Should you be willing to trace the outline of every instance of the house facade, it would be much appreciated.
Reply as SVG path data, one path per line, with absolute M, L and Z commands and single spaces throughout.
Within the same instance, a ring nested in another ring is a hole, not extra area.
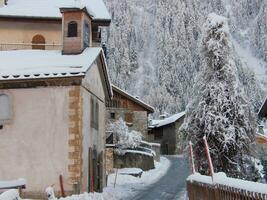
M 148 135 L 148 115 L 154 112 L 154 108 L 146 103 L 142 101 L 137 97 L 135 97 L 132 95 L 113 85 L 112 84 L 113 97 L 112 99 L 107 101 L 106 104 L 107 109 L 106 114 L 107 124 L 114 122 L 120 118 L 122 118 L 127 124 L 129 128 L 129 130 L 134 130 L 142 133 L 143 136 L 145 140 L 147 139 Z
M 88 1 L 88 5 L 81 5 L 74 1 L 68 1 L 68 4 L 57 4 L 65 1 L 47 1 L 42 5 L 43 1 L 33 0 L 26 1 L 27 7 L 22 0 L 9 0 L 0 9 L 0 52 L 0 144 L 1 148 L 0 155 L 0 180 L 12 180 L 24 177 L 27 181 L 26 188 L 23 192 L 23 197 L 34 198 L 44 198 L 44 189 L 48 186 L 53 184 L 57 194 L 70 194 L 91 191 L 101 191 L 106 184 L 105 155 L 105 115 L 106 111 L 105 102 L 112 98 L 112 90 L 107 71 L 106 63 L 102 48 L 96 47 L 98 41 L 94 34 L 94 28 L 110 24 L 110 18 L 102 1 L 95 1 L 96 5 L 91 5 L 92 1 Z M 40 35 L 45 38 L 45 42 L 33 42 L 34 35 Z M 49 42 L 56 44 L 52 51 L 49 47 Z M 94 13 L 103 13 L 100 16 Z
M 180 127 L 183 123 L 185 115 L 185 112 L 181 112 L 176 114 L 169 117 L 162 117 L 161 119 L 157 120 L 152 120 L 149 127 L 148 136 L 148 141 L 154 143 L 159 143 L 161 147 L 161 154 L 170 155 L 176 154 L 176 153 L 181 151 L 181 150 L 177 148 L 178 131 Z

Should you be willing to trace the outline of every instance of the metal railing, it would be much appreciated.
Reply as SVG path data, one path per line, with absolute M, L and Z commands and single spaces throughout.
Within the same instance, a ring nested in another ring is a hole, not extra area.
M 62 45 L 60 44 L 52 43 L 54 44 L 40 43 L 0 43 L 0 51 L 18 50 L 36 49 L 45 50 L 62 50 Z

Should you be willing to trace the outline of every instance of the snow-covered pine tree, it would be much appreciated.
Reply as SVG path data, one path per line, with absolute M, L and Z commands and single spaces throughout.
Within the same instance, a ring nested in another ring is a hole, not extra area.
M 181 130 L 188 134 L 188 139 L 193 142 L 195 151 L 196 164 L 200 173 L 208 174 L 208 165 L 204 149 L 203 136 L 207 137 L 214 168 L 216 172 L 224 171 L 228 176 L 241 178 L 252 179 L 249 175 L 251 171 L 249 155 L 249 146 L 254 137 L 254 117 L 245 97 L 242 87 L 239 81 L 237 67 L 235 61 L 235 53 L 229 38 L 227 18 L 211 13 L 204 24 L 203 29 L 202 47 L 201 48 L 202 54 L 200 72 L 194 87 L 195 95 L 187 107 L 187 114 L 184 125 Z

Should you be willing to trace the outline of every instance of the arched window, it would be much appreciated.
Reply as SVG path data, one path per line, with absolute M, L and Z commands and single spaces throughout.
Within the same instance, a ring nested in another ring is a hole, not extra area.
M 35 35 L 32 39 L 32 49 L 36 49 L 45 50 L 45 38 L 41 35 Z
M 0 92 L 0 125 L 4 125 L 2 123 L 6 122 L 6 121 L 11 119 L 11 115 L 10 100 L 8 95 L 4 94 L 1 94 Z
M 77 23 L 78 22 L 72 21 L 68 23 L 68 32 L 67 37 L 77 37 Z

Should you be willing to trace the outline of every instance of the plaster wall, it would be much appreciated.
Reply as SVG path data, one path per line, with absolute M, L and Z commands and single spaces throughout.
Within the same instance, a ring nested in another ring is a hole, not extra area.
M 37 22 L 31 21 L 32 22 L 22 21 L 7 21 L 1 20 L 0 23 L 0 44 L 7 43 L 31 43 L 34 36 L 38 34 L 42 35 L 45 39 L 47 44 L 62 44 L 62 26 L 61 21 L 41 22 L 35 21 Z M 5 47 L 8 48 L 13 49 L 18 46 L 13 45 Z M 7 50 L 9 49 L 5 49 L 3 50 Z
M 87 192 L 88 186 L 88 151 L 89 147 L 97 150 L 98 155 L 103 151 L 103 166 L 102 177 L 103 177 L 102 181 L 103 185 L 106 185 L 105 172 L 105 130 L 105 96 L 104 89 L 99 69 L 100 69 L 100 65 L 99 67 L 96 61 L 91 67 L 88 72 L 82 83 L 83 87 L 82 92 L 83 120 L 82 118 L 83 124 L 82 130 L 83 134 L 83 149 L 82 158 L 83 162 L 82 171 L 83 176 L 82 177 L 82 190 Z M 99 106 L 99 129 L 97 130 L 91 127 L 91 98 L 98 102 Z
M 8 124 L 4 124 L 3 129 L 0 130 L 0 144 L 1 148 L 0 155 L 0 180 L 10 180 L 24 177 L 27 181 L 27 187 L 26 192 L 38 192 L 43 193 L 44 189 L 51 184 L 55 184 L 55 190 L 59 191 L 59 174 L 63 175 L 63 179 L 65 190 L 69 191 L 73 188 L 68 182 L 68 163 L 69 165 L 68 154 L 69 150 L 68 143 L 68 104 L 69 98 L 68 94 L 70 87 L 51 87 L 47 88 L 20 89 L 0 90 L 0 91 L 9 95 L 10 97 L 12 112 L 12 116 L 11 120 Z

